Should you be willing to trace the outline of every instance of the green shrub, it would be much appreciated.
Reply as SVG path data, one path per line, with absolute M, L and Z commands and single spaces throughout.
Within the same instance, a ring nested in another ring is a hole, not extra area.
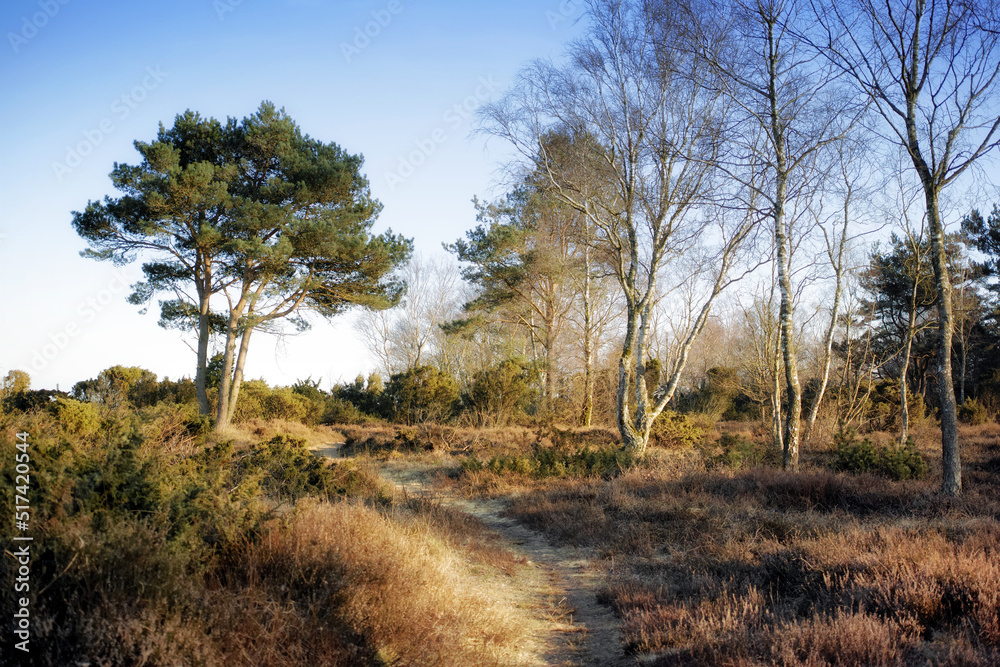
M 705 435 L 705 428 L 697 422 L 695 418 L 690 415 L 677 413 L 669 410 L 664 410 L 653 423 L 650 430 L 650 440 L 651 444 L 670 449 L 677 449 L 688 448 L 701 442 Z
M 329 396 L 324 405 L 324 411 L 320 419 L 320 423 L 325 424 L 346 424 L 355 425 L 366 424 L 378 421 L 378 418 L 372 416 L 362 411 L 351 402 L 343 399 L 337 396 Z
M 897 380 L 883 379 L 875 382 L 871 385 L 869 394 L 862 405 L 862 418 L 863 430 L 868 432 L 892 430 L 900 425 L 900 405 L 899 384 Z M 908 391 L 907 395 L 908 417 L 908 422 L 911 427 L 924 423 L 928 419 L 926 405 L 923 394 L 919 392 Z
M 28 390 L 10 394 L 0 401 L 0 409 L 7 414 L 15 412 L 26 413 L 47 409 L 54 402 L 60 398 L 69 398 L 69 394 L 55 390 Z
M 101 417 L 98 407 L 92 403 L 79 401 L 73 399 L 60 397 L 52 407 L 53 414 L 68 433 L 86 438 L 94 435 L 99 429 L 101 425 Z
M 282 419 L 290 421 L 304 421 L 310 413 L 309 401 L 289 387 L 270 388 L 265 381 L 259 380 L 247 380 L 242 382 L 233 417 L 234 423 L 242 423 L 256 418 L 265 420 Z
M 255 446 L 238 464 L 238 472 L 244 476 L 260 475 L 262 488 L 270 496 L 281 499 L 296 500 L 307 495 L 326 496 L 332 492 L 336 492 L 333 475 L 324 460 L 308 451 L 306 440 L 279 434 L 269 441 Z
M 710 468 L 722 467 L 735 469 L 757 467 L 763 465 L 776 463 L 776 452 L 765 444 L 751 440 L 741 435 L 728 433 L 722 434 L 716 446 L 721 450 L 718 454 L 706 455 L 706 465 Z
M 725 417 L 730 418 L 734 415 L 732 408 L 736 398 L 741 392 L 741 383 L 737 369 L 723 366 L 709 368 L 704 379 L 699 388 L 680 397 L 677 403 L 685 412 L 699 412 L 710 416 L 714 422 Z
M 908 438 L 906 444 L 902 446 L 880 447 L 874 444 L 868 438 L 858 441 L 856 431 L 852 429 L 846 431 L 841 430 L 834 436 L 837 452 L 836 469 L 847 472 L 860 473 L 869 473 L 886 477 L 896 480 L 919 479 L 925 476 L 928 471 L 927 462 L 918 450 L 912 437 Z
M 98 404 L 112 410 L 128 405 L 136 407 L 143 407 L 155 404 L 159 399 L 159 385 L 156 374 L 139 367 L 128 367 L 117 365 L 101 371 L 96 378 L 77 382 L 73 388 L 73 394 L 76 399 Z
M 969 398 L 958 408 L 958 419 L 963 423 L 975 426 L 979 426 L 990 423 L 995 420 L 987 407 L 974 398 Z
M 278 419 L 303 422 L 309 412 L 307 400 L 287 387 L 277 387 L 272 389 L 265 401 L 264 418 L 269 420 Z
M 387 416 L 394 421 L 412 424 L 428 421 L 440 421 L 447 420 L 454 414 L 459 396 L 458 385 L 452 376 L 432 366 L 417 366 L 402 373 L 394 374 L 383 392 L 383 398 Z
M 925 477 L 928 471 L 928 465 L 925 458 L 916 448 L 915 440 L 910 436 L 903 447 L 892 447 L 884 449 L 882 465 L 883 475 L 895 480 L 918 479 Z
M 532 383 L 537 380 L 537 372 L 528 364 L 519 360 L 507 359 L 495 366 L 476 373 L 465 400 L 467 407 L 475 416 L 480 426 L 506 426 L 512 419 L 524 414 L 529 407 L 532 394 Z
M 265 404 L 270 393 L 270 389 L 264 380 L 244 380 L 241 384 L 240 390 L 233 413 L 232 422 L 241 423 L 256 418 L 263 418 L 266 409 Z
M 305 380 L 298 380 L 290 389 L 302 402 L 305 413 L 302 419 L 303 423 L 312 426 L 321 422 L 326 410 L 329 395 L 319 388 L 319 381 L 312 381 L 310 377 Z
M 263 522 L 287 510 L 287 502 L 307 496 L 372 495 L 372 473 L 352 468 L 349 462 L 327 468 L 326 461 L 309 453 L 303 441 L 280 436 L 241 451 L 230 442 L 197 450 L 187 447 L 165 451 L 163 441 L 211 426 L 188 406 L 164 405 L 115 411 L 99 420 L 100 405 L 61 397 L 46 409 L 0 415 L 0 447 L 13 461 L 14 433 L 30 432 L 32 525 L 45 537 L 32 552 L 32 588 L 43 590 L 31 612 L 36 622 L 38 655 L 31 664 L 74 664 L 84 657 L 101 664 L 224 664 L 225 660 L 204 661 L 200 649 L 212 639 L 207 633 L 230 619 L 218 604 L 220 591 L 231 585 L 256 606 L 255 589 L 233 581 L 232 562 L 261 540 Z M 13 464 L 0 469 L 0 497 L 13 499 L 19 482 Z M 191 653 L 141 652 L 136 646 L 176 647 L 190 627 Z M 12 569 L 0 568 L 6 592 L 13 591 Z M 87 439 L 78 434 L 92 429 L 98 423 L 97 437 Z M 302 584 L 311 591 L 319 583 L 310 579 Z M 10 595 L 0 595 L 0 603 L 9 603 Z M 269 598 L 263 619 L 272 608 Z

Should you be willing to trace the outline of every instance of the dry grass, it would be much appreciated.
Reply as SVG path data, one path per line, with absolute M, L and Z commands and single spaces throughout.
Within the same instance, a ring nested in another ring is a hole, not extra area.
M 308 447 L 316 447 L 339 440 L 340 436 L 339 432 L 328 426 L 319 426 L 311 427 L 296 421 L 280 420 L 266 420 L 258 418 L 253 418 L 246 422 L 235 424 L 231 424 L 220 431 L 212 434 L 209 441 L 216 442 L 232 439 L 238 448 L 272 438 L 279 435 L 284 435 L 305 440 Z
M 264 525 L 258 538 L 231 549 L 205 579 L 185 573 L 185 563 L 163 543 L 163 536 L 139 523 L 121 523 L 105 533 L 101 544 L 87 545 L 84 582 L 64 604 L 66 614 L 87 611 L 72 643 L 88 647 L 68 654 L 59 650 L 48 663 L 42 651 L 37 664 L 70 664 L 67 660 L 113 665 L 295 666 L 307 664 L 328 667 L 395 665 L 485 666 L 530 664 L 532 618 L 515 603 L 516 593 L 494 564 L 514 566 L 479 550 L 474 557 L 421 517 L 403 509 L 387 514 L 353 501 L 333 503 L 304 501 L 290 514 Z M 59 618 L 43 614 L 39 641 L 60 642 Z
M 473 567 L 428 523 L 405 513 L 390 516 L 356 503 L 302 505 L 289 524 L 271 526 L 258 541 L 237 556 L 228 570 L 235 577 L 225 585 L 234 587 L 247 602 L 242 607 L 254 607 L 255 593 L 280 609 L 295 609 L 295 616 L 307 619 L 318 637 L 333 611 L 336 620 L 364 638 L 386 664 L 415 665 L 514 665 L 523 663 L 525 614 L 503 602 L 510 596 L 496 577 L 473 573 Z M 257 610 L 228 634 L 227 645 L 255 648 L 249 664 L 264 664 L 265 652 L 289 643 L 274 634 L 269 614 Z M 302 647 L 310 645 L 300 636 L 292 644 Z
M 940 481 L 930 429 L 918 437 L 932 463 L 932 475 L 921 481 L 893 482 L 876 477 L 835 474 L 819 466 L 826 454 L 819 452 L 797 476 L 771 468 L 705 471 L 694 468 L 689 457 L 657 453 L 652 462 L 611 479 L 594 478 L 509 482 L 479 471 L 459 481 L 467 490 L 500 495 L 514 491 L 510 514 L 560 542 L 595 547 L 615 570 L 601 596 L 621 617 L 627 651 L 655 656 L 655 665 L 991 665 L 1000 663 L 1000 461 L 1000 426 L 961 428 L 965 489 L 961 499 L 946 499 L 937 493 Z
M 508 578 L 523 563 L 493 543 L 484 529 L 436 507 L 397 507 L 385 512 L 356 501 L 300 501 L 293 511 L 263 524 L 257 537 L 227 546 L 219 561 L 201 575 L 178 547 L 141 521 L 119 522 L 98 535 L 78 526 L 76 551 L 64 583 L 45 595 L 45 609 L 37 609 L 36 634 L 47 650 L 37 652 L 36 664 L 61 665 L 79 661 L 110 665 L 290 666 L 307 664 L 328 667 L 395 665 L 483 666 L 532 664 L 534 621 Z M 71 632 L 59 618 L 63 613 L 74 617 Z
M 461 511 L 447 507 L 432 500 L 421 498 L 409 498 L 403 505 L 405 511 L 412 512 L 426 522 L 454 548 L 465 550 L 472 563 L 501 572 L 507 576 L 514 576 L 518 568 L 526 563 L 526 559 L 510 552 L 499 535 L 484 524 L 480 519 Z

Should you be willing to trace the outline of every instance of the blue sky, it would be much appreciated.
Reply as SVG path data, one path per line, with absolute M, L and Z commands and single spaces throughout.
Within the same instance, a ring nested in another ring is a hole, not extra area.
M 121 269 L 78 256 L 87 245 L 72 231 L 71 212 L 112 192 L 108 175 L 115 162 L 138 163 L 132 141 L 153 139 L 160 121 L 169 126 L 176 114 L 188 109 L 219 118 L 249 116 L 265 98 L 284 108 L 309 135 L 363 154 L 373 193 L 385 205 L 375 230 L 390 228 L 414 239 L 418 252 L 433 255 L 475 223 L 471 197 L 499 195 L 498 168 L 512 154 L 502 143 L 472 136 L 475 107 L 502 94 L 519 67 L 534 57 L 558 57 L 582 28 L 582 0 L 510 0 L 504 3 L 386 0 L 347 2 L 316 0 L 184 0 L 169 2 L 86 2 L 82 0 L 11 0 L 0 5 L 0 84 L 4 93 L 0 113 L 0 186 L 4 203 L 0 219 L 0 273 L 5 313 L 0 324 L 0 374 L 15 367 L 30 372 L 33 388 L 68 388 L 114 364 L 137 365 L 174 378 L 195 373 L 190 337 L 158 328 L 156 308 L 144 315 L 125 301 L 129 284 L 142 277 L 138 262 Z M 284 385 L 309 376 L 328 382 L 349 379 L 373 366 L 347 318 L 316 324 L 311 332 L 282 340 L 261 336 L 252 347 L 246 374 Z

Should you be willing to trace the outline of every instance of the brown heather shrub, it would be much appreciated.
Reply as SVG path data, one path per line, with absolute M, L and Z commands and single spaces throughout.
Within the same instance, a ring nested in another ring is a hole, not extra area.
M 804 453 L 803 472 L 794 474 L 768 467 L 704 470 L 655 453 L 646 464 L 610 478 L 557 479 L 515 487 L 510 514 L 560 543 L 589 545 L 607 558 L 615 573 L 599 596 L 620 615 L 627 650 L 652 654 L 651 665 L 1000 665 L 1000 502 L 1000 426 L 961 427 L 965 486 L 961 497 L 947 500 L 938 493 L 941 477 L 899 482 L 869 475 L 846 475 L 824 469 L 826 453 Z M 456 482 L 470 491 L 499 482 L 468 475 Z M 927 442 L 934 433 L 920 431 L 917 442 Z
M 257 443 L 263 440 L 268 440 L 280 435 L 284 435 L 305 440 L 308 447 L 316 447 L 333 442 L 339 441 L 341 437 L 339 431 L 326 426 L 320 426 L 310 427 L 300 422 L 281 419 L 268 420 L 259 418 L 253 418 L 243 423 L 229 425 L 223 432 L 211 434 L 210 441 L 233 440 L 238 448 L 242 445 Z
M 532 429 L 525 427 L 514 426 L 491 428 L 473 428 L 427 423 L 408 426 L 394 425 L 361 425 L 341 426 L 337 429 L 344 434 L 349 453 L 388 458 L 396 455 L 432 452 L 436 455 L 466 456 L 473 455 L 487 460 L 494 456 L 517 456 L 530 454 L 538 447 L 564 448 L 571 451 L 583 448 L 597 449 L 618 446 L 619 440 L 615 432 L 602 428 L 563 428 L 557 425 L 548 425 Z
M 911 664 L 907 657 L 908 651 L 918 638 L 896 621 L 883 619 L 864 613 L 839 612 L 833 616 L 818 616 L 801 621 L 783 624 L 776 628 L 772 635 L 773 643 L 771 649 L 773 664 L 790 667 L 819 667 L 829 665 L 863 665 L 867 667 L 889 667 Z

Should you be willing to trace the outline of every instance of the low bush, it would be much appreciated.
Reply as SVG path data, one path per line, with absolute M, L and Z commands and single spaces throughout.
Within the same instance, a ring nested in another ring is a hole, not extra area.
M 958 408 L 958 419 L 963 423 L 975 426 L 981 426 L 993 422 L 995 417 L 986 406 L 974 398 L 969 398 Z
M 778 462 L 776 450 L 763 443 L 755 441 L 738 434 L 724 433 L 712 449 L 705 448 L 705 457 L 706 467 L 710 469 L 720 467 L 734 469 L 749 468 L 768 464 L 773 465 Z
M 928 472 L 928 465 L 925 458 L 916 448 L 915 442 L 911 435 L 902 447 L 897 446 L 879 447 L 867 438 L 858 441 L 856 432 L 852 430 L 838 432 L 834 437 L 836 446 L 837 458 L 834 465 L 836 469 L 847 472 L 860 473 L 869 473 L 887 477 L 895 480 L 922 479 Z
M 706 432 L 705 426 L 695 416 L 664 410 L 653 423 L 650 430 L 650 444 L 669 449 L 679 449 L 691 447 L 699 443 L 704 439 Z
M 324 411 L 320 419 L 321 424 L 336 424 L 359 425 L 374 423 L 379 421 L 379 419 L 363 412 L 351 402 L 336 396 L 331 396 L 326 399 Z
M 527 413 L 533 396 L 532 385 L 538 378 L 538 371 L 528 363 L 519 359 L 507 359 L 493 367 L 477 372 L 467 393 L 464 397 L 465 409 L 471 413 L 479 426 L 504 426 Z
M 160 404 L 138 410 L 118 409 L 96 422 L 85 418 L 96 405 L 64 398 L 47 409 L 0 416 L 0 448 L 12 461 L 16 432 L 30 433 L 32 522 L 37 548 L 32 554 L 32 588 L 46 591 L 33 602 L 32 664 L 195 664 L 210 667 L 232 664 L 374 666 L 388 664 L 494 665 L 521 664 L 522 622 L 507 619 L 522 614 L 495 600 L 497 591 L 471 584 L 465 550 L 450 545 L 446 536 L 393 506 L 386 488 L 372 471 L 347 460 L 333 465 L 307 451 L 304 439 L 280 435 L 257 441 L 197 444 L 205 422 L 193 418 L 190 406 Z M 15 569 L 0 569 L 0 608 L 13 609 Z M 0 497 L 12 503 L 17 481 L 12 466 L 0 471 Z M 362 498 L 367 504 L 347 502 L 348 497 Z
M 302 422 L 310 412 L 309 400 L 287 387 L 270 388 L 264 380 L 247 380 L 242 383 L 233 416 L 233 423 L 244 423 L 254 419 L 274 420 L 279 419 Z

